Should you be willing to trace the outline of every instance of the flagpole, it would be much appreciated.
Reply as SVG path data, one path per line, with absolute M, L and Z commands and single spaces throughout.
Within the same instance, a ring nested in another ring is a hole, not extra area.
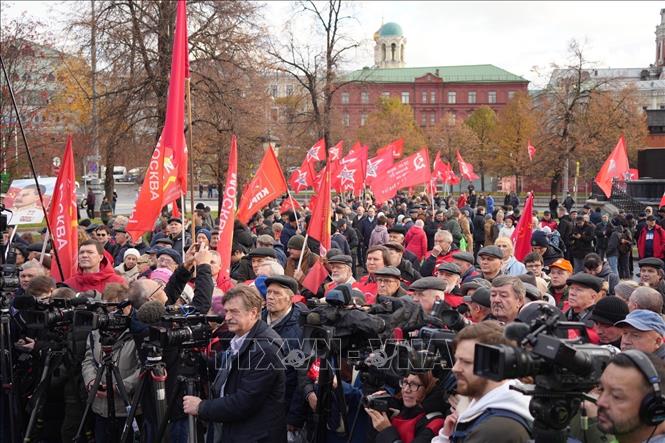
M 304 252 L 305 248 L 307 247 L 308 233 L 306 233 L 301 251 L 301 252 L 298 263 L 297 268 L 299 270 L 301 269 L 301 265 L 303 260 Z
M 289 198 L 290 204 L 291 202 L 291 207 L 294 213 L 296 219 L 296 223 L 298 227 L 299 225 L 299 219 L 296 208 L 294 204 L 292 196 L 290 190 L 289 191 L 287 187 L 287 193 Z
M 189 170 L 189 181 L 190 203 L 192 214 L 192 223 L 191 227 L 192 243 L 194 243 L 196 238 L 196 232 L 194 212 L 194 191 L 193 168 L 193 156 L 194 152 L 193 143 L 192 109 L 191 98 L 191 78 L 187 76 L 185 80 L 186 84 L 188 116 L 188 122 L 189 128 L 188 132 L 189 138 L 188 156 Z M 183 208 L 185 206 L 183 200 Z M 183 245 L 184 243 L 184 236 L 183 238 Z

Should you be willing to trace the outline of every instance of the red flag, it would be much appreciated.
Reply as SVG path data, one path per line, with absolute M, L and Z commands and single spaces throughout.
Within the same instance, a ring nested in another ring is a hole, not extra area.
M 639 178 L 639 170 L 636 168 L 630 168 L 628 172 L 625 176 L 625 180 L 638 180 Z
M 252 216 L 262 208 L 267 205 L 281 195 L 289 191 L 280 166 L 272 147 L 268 147 L 264 156 L 256 172 L 255 176 L 248 186 L 246 190 L 242 195 L 238 206 L 237 219 L 243 223 L 247 223 Z
M 219 212 L 219 240 L 217 246 L 217 250 L 220 256 L 220 270 L 217 279 L 217 287 L 224 288 L 230 280 L 230 274 L 232 243 L 234 228 L 234 221 L 236 206 L 237 184 L 237 138 L 232 134 L 231 145 L 225 188 L 220 211 Z
M 336 162 L 340 160 L 342 156 L 343 146 L 343 141 L 339 141 L 336 145 L 330 148 L 328 153 L 329 161 L 332 162 Z
M 311 163 L 322 161 L 325 157 L 325 139 L 320 139 L 309 149 L 304 160 Z
M 306 157 L 301 165 L 298 169 L 294 170 L 289 179 L 288 183 L 294 192 L 298 193 L 304 190 L 313 186 L 315 177 L 315 171 L 312 162 L 308 161 L 308 157 Z
M 529 159 L 531 161 L 533 161 L 533 157 L 534 157 L 536 153 L 536 149 L 531 143 L 528 139 L 527 148 Z
M 400 138 L 377 150 L 377 156 L 381 156 L 387 152 L 388 152 L 392 155 L 393 159 L 399 159 L 403 152 L 403 139 Z
M 299 202 L 295 199 L 289 198 L 285 199 L 284 199 L 280 205 L 280 214 L 285 214 L 283 213 L 290 211 L 288 210 L 302 211 L 302 207 Z M 292 206 L 291 201 L 293 201 L 293 205 Z
M 49 224 L 52 230 L 51 234 L 53 244 L 60 262 L 63 275 L 61 276 L 57 265 L 54 261 L 51 267 L 51 276 L 58 282 L 66 280 L 76 272 L 78 248 L 78 235 L 77 206 L 75 182 L 75 167 L 72 144 L 72 135 L 68 136 L 62 165 L 57 178 L 48 214 Z
M 511 239 L 514 246 L 514 256 L 518 261 L 522 261 L 527 254 L 531 252 L 531 237 L 533 228 L 532 224 L 533 218 L 533 193 L 529 193 L 527 198 L 517 226 L 514 231 Z
M 307 289 L 314 294 L 316 294 L 321 286 L 329 275 L 329 274 L 325 267 L 320 260 L 316 260 L 315 263 L 309 270 L 302 282 L 302 286 Z
M 623 181 L 626 173 L 628 173 L 630 168 L 626 151 L 624 136 L 622 134 L 617 144 L 601 168 L 595 180 L 599 187 L 604 193 L 606 197 L 610 197 L 612 190 L 612 180 L 617 179 Z
M 460 153 L 458 149 L 456 152 L 456 156 L 458 163 L 461 177 L 467 180 L 471 181 L 475 180 L 480 177 L 474 173 L 473 166 L 469 163 L 465 162 Z
M 450 163 L 445 162 L 441 162 L 440 167 L 441 174 L 442 176 L 442 180 L 444 184 L 448 184 L 455 185 L 460 183 L 460 179 L 454 172 Z
M 312 203 L 312 213 L 310 222 L 307 228 L 307 234 L 314 239 L 320 241 L 320 255 L 324 256 L 331 246 L 331 173 L 327 164 L 324 168 L 321 183 L 316 193 L 316 201 Z
M 366 170 L 368 147 L 356 143 L 351 151 L 337 163 L 331 163 L 331 186 L 339 193 L 348 191 L 352 191 L 356 196 L 362 192 Z
M 431 173 L 429 167 L 429 159 L 427 147 L 419 151 L 394 165 L 374 181 L 372 188 L 377 204 L 381 204 L 393 196 L 399 189 L 425 183 L 429 183 L 431 179 Z
M 187 32 L 185 0 L 178 0 L 170 78 L 165 121 L 162 132 L 149 162 L 144 181 L 127 226 L 127 231 L 135 242 L 145 232 L 152 231 L 154 223 L 164 206 L 172 202 L 187 192 L 187 150 L 184 132 L 184 112 L 185 78 L 189 76 Z
M 371 186 L 372 182 L 378 177 L 384 174 L 394 163 L 393 150 L 384 150 L 379 154 L 377 150 L 377 156 L 367 160 L 366 175 L 365 182 L 367 186 Z
M 661 196 L 661 200 L 659 204 L 659 208 L 665 207 L 665 193 L 664 191 L 662 198 Z

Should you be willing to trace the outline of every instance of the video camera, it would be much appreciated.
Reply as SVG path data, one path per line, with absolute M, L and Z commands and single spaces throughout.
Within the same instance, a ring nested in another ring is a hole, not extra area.
M 177 314 L 166 314 L 161 317 L 161 322 L 169 324 L 167 326 L 161 325 L 151 325 L 149 333 L 149 341 L 153 343 L 158 343 L 162 348 L 185 347 L 189 348 L 206 347 L 212 336 L 212 329 L 208 322 L 215 322 L 219 323 L 223 322 L 223 317 L 194 313 L 185 314 L 179 313 Z
M 74 312 L 74 308 L 68 299 L 52 298 L 46 302 L 37 300 L 31 296 L 21 296 L 15 298 L 15 306 L 20 312 L 19 314 L 27 329 L 49 329 L 54 330 L 63 327 L 72 325 Z
M 122 302 L 118 303 L 110 302 L 97 301 L 86 298 L 73 299 L 77 301 L 73 316 L 73 327 L 76 329 L 99 330 L 102 332 L 119 332 L 123 331 L 129 327 L 131 320 L 129 316 L 123 315 L 122 310 L 129 302 Z

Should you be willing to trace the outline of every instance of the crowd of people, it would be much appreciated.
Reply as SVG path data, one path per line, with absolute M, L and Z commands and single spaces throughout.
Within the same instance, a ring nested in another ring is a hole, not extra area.
M 91 218 L 79 221 L 78 272 L 57 285 L 50 275 L 56 264 L 43 232 L 18 232 L 5 253 L 19 268 L 18 288 L 8 297 L 15 379 L 11 390 L 3 389 L 0 441 L 9 441 L 9 420 L 24 433 L 31 411 L 41 405 L 28 441 L 49 442 L 74 441 L 89 396 L 95 395 L 79 441 L 118 441 L 129 410 L 119 396 L 123 390 L 131 400 L 147 378 L 129 434 L 142 441 L 156 441 L 163 420 L 153 392 L 159 390 L 158 377 L 150 376 L 148 343 L 153 324 L 147 320 L 148 308 L 159 304 L 184 317 L 194 312 L 213 315 L 209 340 L 195 349 L 197 390 L 183 384 L 190 372 L 182 348 L 164 348 L 162 358 L 166 371 L 164 398 L 170 402 L 166 440 L 176 443 L 191 440 L 190 432 L 209 442 L 311 442 L 323 427 L 328 441 L 425 442 L 527 442 L 533 435 L 534 422 L 529 407 L 530 397 L 510 388 L 529 380 L 493 380 L 474 373 L 475 345 L 517 345 L 503 334 L 506 324 L 529 321 L 529 306 L 548 304 L 564 320 L 584 323 L 583 332 L 569 339 L 618 349 L 589 396 L 594 397 L 570 423 L 570 438 L 580 441 L 665 442 L 663 383 L 665 360 L 663 305 L 665 298 L 665 208 L 647 208 L 640 214 L 608 214 L 585 205 L 578 211 L 569 195 L 561 205 L 554 195 L 546 211 L 523 214 L 516 193 L 507 194 L 502 205 L 471 187 L 459 197 L 400 194 L 381 206 L 368 198 L 333 196 L 330 250 L 306 234 L 312 216 L 306 206 L 296 212 L 277 202 L 255 214 L 247 225 L 235 221 L 231 253 L 231 282 L 220 280 L 219 230 L 209 207 L 199 203 L 193 215 L 195 239 L 180 218 L 162 214 L 153 231 L 135 243 L 125 230 L 129 219 L 117 215 L 98 225 Z M 331 382 L 319 380 L 325 362 L 313 357 L 302 367 L 284 366 L 285 350 L 303 350 L 304 319 L 311 306 L 324 303 L 333 292 L 350 294 L 344 308 L 374 313 L 377 307 L 414 303 L 425 316 L 453 310 L 463 317 L 452 342 L 453 364 L 447 371 L 416 370 L 375 387 L 369 398 L 388 397 L 389 408 L 378 410 L 368 404 L 369 384 L 343 357 Z M 126 328 L 115 332 L 111 345 L 102 343 L 102 329 L 77 337 L 76 328 L 65 330 L 66 357 L 53 362 L 59 328 L 34 329 L 23 313 L 38 304 L 85 298 L 113 304 L 104 309 L 130 318 Z M 531 253 L 516 258 L 512 236 L 520 219 L 532 218 Z M 111 352 L 123 387 L 96 383 L 106 352 Z M 322 264 L 329 275 L 314 289 L 308 278 Z M 108 391 L 115 393 L 115 411 L 108 410 Z M 331 400 L 324 393 L 329 382 L 335 394 Z M 48 384 L 39 383 L 50 363 Z

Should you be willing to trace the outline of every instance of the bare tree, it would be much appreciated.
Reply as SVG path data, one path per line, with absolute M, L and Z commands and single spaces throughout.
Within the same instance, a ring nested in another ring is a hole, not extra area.
M 345 12 L 348 3 L 341 0 L 329 0 L 324 2 L 308 1 L 297 1 L 297 10 L 286 31 L 286 38 L 282 41 L 273 42 L 268 52 L 274 59 L 277 70 L 289 74 L 308 93 L 311 107 L 311 120 L 316 130 L 316 136 L 325 140 L 326 147 L 330 147 L 331 119 L 331 111 L 335 92 L 346 83 L 339 78 L 340 67 L 349 51 L 358 47 L 359 43 L 351 39 L 344 30 L 348 22 L 355 19 Z M 297 39 L 294 23 L 304 18 L 312 22 L 314 33 L 322 36 L 322 42 L 314 42 L 308 34 L 306 40 Z

